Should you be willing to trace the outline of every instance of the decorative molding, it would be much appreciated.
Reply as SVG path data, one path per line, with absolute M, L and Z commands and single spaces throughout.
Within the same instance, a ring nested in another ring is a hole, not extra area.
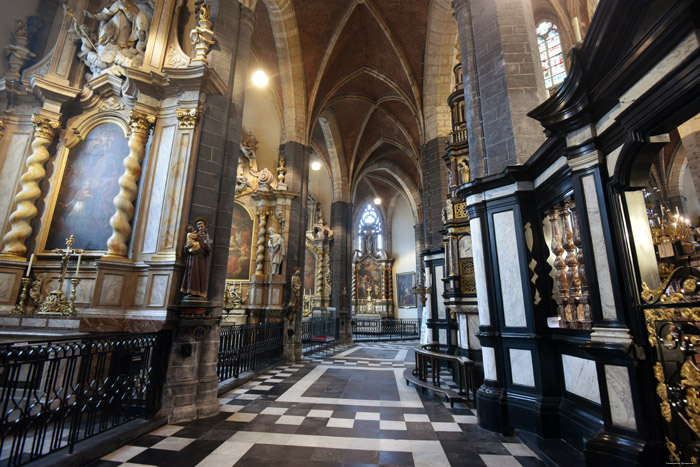
M 176 109 L 176 117 L 178 121 L 178 128 L 182 130 L 183 129 L 194 129 L 198 122 L 201 115 L 201 111 L 198 107 L 193 109 Z
M 110 96 L 110 97 L 101 103 L 98 109 L 103 111 L 107 110 L 124 110 L 126 105 L 114 96 Z

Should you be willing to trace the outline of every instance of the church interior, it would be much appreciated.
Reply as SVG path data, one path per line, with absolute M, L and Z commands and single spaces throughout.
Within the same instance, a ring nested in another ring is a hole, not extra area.
M 458 466 L 696 464 L 700 458 L 700 95 L 700 2 L 689 0 L 169 0 L 0 0 L 0 221 L 0 465 L 377 465 Z

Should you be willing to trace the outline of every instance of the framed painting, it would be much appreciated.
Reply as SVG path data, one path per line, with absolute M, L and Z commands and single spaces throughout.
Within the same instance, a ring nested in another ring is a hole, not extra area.
M 411 272 L 405 273 L 396 273 L 396 285 L 398 305 L 401 308 L 416 308 L 416 297 L 413 288 L 415 284 L 415 273 Z
M 69 150 L 56 199 L 44 248 L 48 250 L 65 247 L 65 240 L 72 234 L 75 238 L 74 247 L 90 251 L 106 251 L 108 238 L 113 234 L 109 221 L 116 211 L 113 201 L 120 189 L 118 180 L 124 171 L 123 161 L 129 153 L 128 143 L 124 130 L 115 123 L 103 123 L 94 127 L 85 138 Z
M 382 283 L 382 269 L 380 265 L 371 261 L 366 261 L 357 268 L 357 275 L 358 299 L 379 299 L 383 298 Z
M 235 280 L 250 281 L 251 265 L 253 244 L 254 220 L 252 216 L 249 212 L 243 205 L 236 201 L 234 204 L 232 212 L 232 223 L 230 236 L 229 251 L 227 266 L 227 280 Z

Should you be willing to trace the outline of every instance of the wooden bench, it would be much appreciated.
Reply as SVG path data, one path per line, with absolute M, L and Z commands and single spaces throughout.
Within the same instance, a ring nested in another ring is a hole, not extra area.
M 408 368 L 403 372 L 407 384 L 412 383 L 424 391 L 429 389 L 437 393 L 443 394 L 453 407 L 455 402 L 467 402 L 476 399 L 476 388 L 474 382 L 474 362 L 466 357 L 451 355 L 439 352 L 439 343 L 434 342 L 417 346 L 414 348 L 416 364 L 415 368 Z M 446 367 L 452 368 L 453 380 L 459 386 L 457 391 L 441 386 L 440 373 L 443 361 Z M 470 390 L 473 395 L 470 399 Z

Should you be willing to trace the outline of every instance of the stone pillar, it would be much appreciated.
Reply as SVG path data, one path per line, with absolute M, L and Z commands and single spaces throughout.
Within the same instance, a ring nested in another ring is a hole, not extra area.
M 287 228 L 289 233 L 288 240 L 286 262 L 286 284 L 283 295 L 283 303 L 289 303 L 291 278 L 296 267 L 301 268 L 303 278 L 305 258 L 305 238 L 307 221 L 306 204 L 308 189 L 309 164 L 310 148 L 297 142 L 289 141 L 280 146 L 280 152 L 285 158 L 288 171 L 286 181 L 289 191 L 299 194 L 291 201 L 290 218 Z M 294 360 L 302 360 L 301 325 L 302 310 L 300 306 L 293 321 L 293 336 L 285 335 L 285 339 L 292 338 L 294 342 Z M 303 299 L 303 290 L 301 300 Z
M 423 208 L 425 232 L 425 248 L 442 248 L 442 236 L 439 232 L 442 228 L 442 212 L 445 201 L 445 197 L 448 192 L 448 182 L 447 169 L 443 161 L 442 156 L 447 138 L 443 137 L 438 137 L 427 143 L 423 148 L 421 159 L 421 168 L 423 176 Z
M 352 257 L 352 203 L 337 200 L 331 206 L 331 224 L 333 228 L 333 240 L 330 252 L 329 265 L 331 269 L 331 306 L 338 310 L 341 324 L 341 344 L 352 344 L 351 307 L 352 283 L 351 279 Z M 343 303 L 341 296 L 344 286 L 347 292 L 347 303 Z
M 530 0 L 454 0 L 453 4 L 457 21 L 464 75 L 465 104 L 473 178 L 502 172 L 507 165 L 524 163 L 544 141 L 544 134 L 536 121 L 527 117 L 527 113 L 545 100 L 546 94 L 535 35 L 535 27 Z
M 422 225 L 415 225 L 414 228 L 415 243 L 416 259 L 416 287 L 423 287 L 425 281 L 423 259 L 419 253 L 425 249 L 424 242 L 424 230 Z M 420 299 L 420 295 L 416 296 L 417 316 L 418 319 L 422 319 L 423 308 L 423 304 Z
M 131 131 L 128 142 L 129 152 L 123 163 L 126 172 L 119 178 L 120 190 L 113 202 L 117 210 L 110 220 L 110 225 L 113 229 L 113 233 L 107 242 L 108 252 L 104 259 L 127 260 L 128 242 L 131 236 L 132 228 L 130 223 L 134 215 L 135 209 L 134 203 L 138 194 L 138 183 L 142 170 L 141 163 L 145 156 L 145 147 L 149 137 L 151 129 L 156 120 L 155 116 L 132 110 L 130 113 L 129 124 Z
M 60 126 L 58 121 L 35 115 L 31 118 L 34 125 L 34 132 L 31 144 L 32 152 L 26 162 L 26 171 L 20 179 L 21 190 L 15 197 L 15 209 L 10 218 L 11 229 L 3 238 L 4 247 L 1 255 L 9 259 L 26 260 L 24 256 L 27 250 L 26 242 L 32 233 L 31 222 L 38 213 L 35 203 L 41 195 L 39 184 L 44 178 L 46 174 L 44 166 L 50 157 L 48 149 L 52 143 Z

